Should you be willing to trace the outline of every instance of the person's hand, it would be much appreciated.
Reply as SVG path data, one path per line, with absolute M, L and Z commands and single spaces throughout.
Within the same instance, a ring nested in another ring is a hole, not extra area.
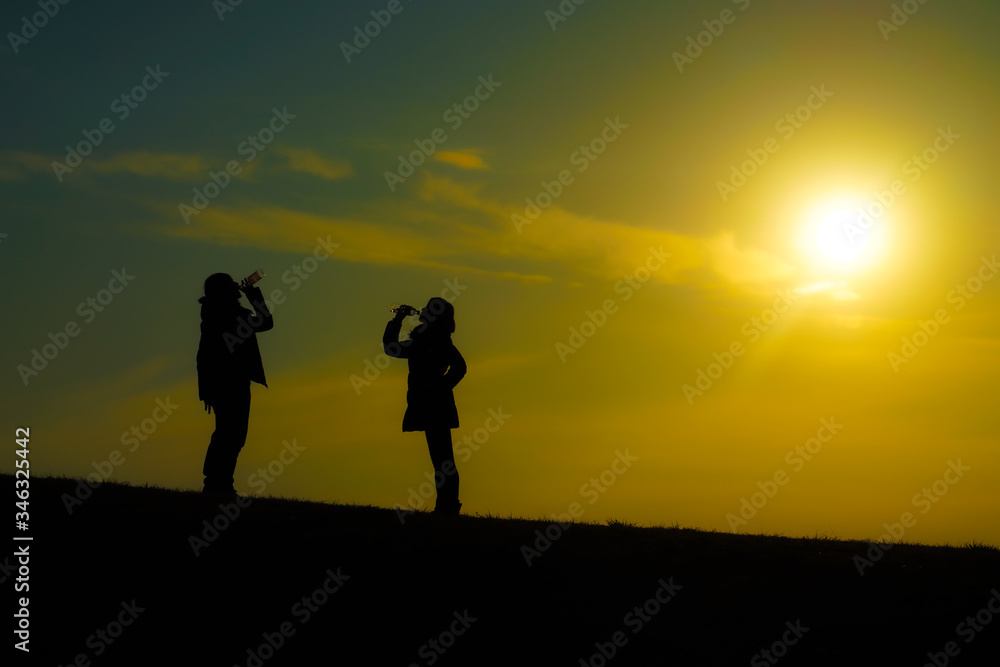
M 403 319 L 408 316 L 412 310 L 416 310 L 411 306 L 403 304 L 396 309 L 395 313 L 395 317 L 399 319 Z
M 205 409 L 208 414 L 211 414 L 212 407 L 208 401 L 204 401 Z

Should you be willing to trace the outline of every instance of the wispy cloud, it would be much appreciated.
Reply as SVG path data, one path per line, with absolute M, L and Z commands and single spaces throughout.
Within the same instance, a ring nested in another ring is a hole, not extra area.
M 734 283 L 772 283 L 786 279 L 794 273 L 794 268 L 766 251 L 755 248 L 741 248 L 737 246 L 735 235 L 730 232 L 721 232 L 715 237 L 708 239 L 705 243 L 711 257 L 711 268 Z
M 444 203 L 484 214 L 493 220 L 496 227 L 483 242 L 489 244 L 490 252 L 500 256 L 525 258 L 543 262 L 556 262 L 576 272 L 619 279 L 624 271 L 632 270 L 645 261 L 651 246 L 671 254 L 669 265 L 658 270 L 654 279 L 660 282 L 673 283 L 704 282 L 712 276 L 737 285 L 776 283 L 786 280 L 795 272 L 793 268 L 765 250 L 751 247 L 739 247 L 732 232 L 721 232 L 709 237 L 692 237 L 653 227 L 631 225 L 624 222 L 583 216 L 552 205 L 518 233 L 511 217 L 514 212 L 524 217 L 524 209 L 484 199 L 480 194 L 482 186 L 461 184 L 446 178 L 427 176 L 418 193 L 422 201 L 430 203 Z
M 310 174 L 330 180 L 337 180 L 355 175 L 352 165 L 346 160 L 336 160 L 325 158 L 310 149 L 299 149 L 283 147 L 279 147 L 274 150 L 287 159 L 287 168 L 291 170 Z
M 103 159 L 95 157 L 86 158 L 74 171 L 108 174 L 119 173 L 130 173 L 146 177 L 159 177 L 177 180 L 188 180 L 206 173 L 214 164 L 200 156 L 181 154 L 144 152 L 140 151 L 119 153 Z M 23 178 L 31 173 L 45 173 L 54 174 L 53 162 L 62 162 L 65 156 L 54 156 L 22 151 L 8 151 L 0 154 L 0 180 L 15 180 Z
M 92 160 L 85 163 L 86 167 L 104 173 L 130 173 L 142 176 L 184 180 L 204 174 L 215 165 L 198 155 L 162 154 L 146 152 L 133 152 L 131 153 L 121 153 L 104 160 Z
M 847 301 L 856 300 L 860 298 L 857 294 L 847 288 L 847 284 L 843 282 L 826 281 L 811 283 L 794 288 L 793 292 L 804 295 L 821 293 L 826 294 L 837 300 Z
M 191 225 L 166 226 L 160 229 L 165 235 L 216 244 L 254 246 L 271 250 L 308 253 L 313 251 L 321 238 L 339 244 L 335 258 L 346 261 L 384 265 L 409 265 L 467 274 L 472 273 L 528 282 L 549 282 L 549 276 L 512 270 L 494 270 L 478 266 L 468 254 L 471 249 L 465 244 L 447 243 L 447 230 L 439 229 L 430 233 L 426 228 L 390 223 L 377 224 L 273 207 L 242 210 L 214 207 L 204 210 Z
M 37 153 L 22 151 L 6 151 L 0 154 L 0 180 L 18 180 L 24 178 L 28 173 L 37 172 L 52 171 L 52 163 L 54 158 Z
M 701 283 L 716 286 L 721 282 L 750 287 L 785 281 L 794 270 L 763 249 L 738 247 L 733 234 L 724 231 L 710 237 L 692 237 L 653 227 L 642 227 L 579 215 L 552 205 L 519 233 L 510 216 L 523 210 L 483 197 L 480 185 L 467 185 L 427 174 L 417 190 L 418 202 L 392 200 L 376 205 L 363 218 L 351 219 L 271 206 L 240 209 L 213 206 L 200 213 L 192 225 L 165 225 L 160 233 L 203 242 L 254 246 L 278 251 L 311 252 L 320 237 L 339 243 L 338 258 L 347 261 L 385 265 L 406 265 L 487 275 L 497 278 L 533 282 L 549 281 L 561 274 L 569 283 L 589 279 L 616 280 L 645 263 L 652 248 L 670 255 L 669 261 L 655 272 L 654 281 L 665 283 Z M 846 298 L 846 292 L 837 292 L 834 298 Z
M 467 151 L 441 151 L 434 154 L 434 160 L 456 166 L 460 168 L 472 170 L 481 170 L 488 169 L 488 166 L 482 158 L 473 151 L 465 150 Z

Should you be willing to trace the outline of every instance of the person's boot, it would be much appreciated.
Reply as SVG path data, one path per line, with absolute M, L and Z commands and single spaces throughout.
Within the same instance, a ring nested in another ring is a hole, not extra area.
M 223 497 L 236 497 L 237 493 L 234 487 L 232 477 L 227 482 L 214 477 L 206 477 L 203 488 L 202 493 L 208 495 Z
M 237 498 L 239 493 L 234 489 L 226 489 L 206 487 L 202 489 L 202 494 L 205 496 L 209 496 L 214 498 L 225 499 Z
M 434 512 L 435 514 L 454 515 L 459 515 L 462 505 L 459 501 L 454 503 L 448 503 L 442 504 L 440 503 L 435 506 Z

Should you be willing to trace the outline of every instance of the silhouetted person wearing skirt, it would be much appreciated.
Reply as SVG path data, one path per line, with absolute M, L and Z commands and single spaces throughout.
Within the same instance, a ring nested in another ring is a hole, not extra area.
M 235 496 L 234 473 L 238 455 L 246 441 L 250 408 L 250 381 L 267 386 L 255 333 L 273 329 L 273 319 L 266 306 L 260 289 L 246 284 L 237 284 L 228 274 L 218 273 L 210 276 L 204 283 L 205 296 L 201 298 L 201 335 L 197 358 L 199 397 L 210 415 L 215 410 L 216 426 L 208 447 L 203 468 L 204 492 Z M 245 293 L 256 311 L 246 310 L 239 301 L 241 291 Z
M 408 360 L 407 408 L 403 418 L 402 431 L 424 431 L 434 469 L 437 494 L 435 513 L 458 514 L 461 507 L 459 500 L 459 475 L 455 465 L 451 434 L 451 429 L 459 427 L 459 421 L 453 390 L 466 373 L 467 367 L 464 359 L 452 342 L 451 335 L 455 329 L 454 308 L 447 300 L 433 297 L 419 314 L 420 325 L 413 330 L 406 341 L 400 341 L 399 336 L 403 320 L 412 309 L 405 305 L 398 308 L 394 317 L 386 326 L 383 338 L 383 346 L 387 355 Z

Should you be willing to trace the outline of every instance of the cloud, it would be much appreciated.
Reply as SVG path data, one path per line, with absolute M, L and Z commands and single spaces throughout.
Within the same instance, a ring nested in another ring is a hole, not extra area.
M 472 151 L 441 151 L 434 154 L 434 160 L 453 165 L 464 169 L 475 170 L 479 170 L 488 169 L 488 166 L 479 155 Z
M 452 233 L 442 241 L 461 248 L 472 254 L 507 261 L 528 261 L 593 276 L 621 278 L 624 270 L 633 270 L 645 261 L 651 247 L 663 247 L 663 251 L 672 254 L 671 265 L 658 272 L 658 279 L 674 283 L 678 274 L 701 264 L 700 251 L 690 239 L 666 231 L 638 227 L 580 216 L 554 206 L 547 209 L 533 223 L 518 230 L 511 217 L 514 213 L 523 214 L 523 210 L 480 197 L 481 185 L 459 184 L 449 179 L 427 175 L 418 192 L 421 201 L 435 206 L 435 210 L 442 210 L 440 205 L 445 204 L 481 214 L 482 220 L 467 222 L 469 215 L 447 216 Z M 601 238 L 601 243 L 595 243 L 594 238 Z
M 0 180 L 18 180 L 22 178 L 29 172 L 37 172 L 52 171 L 52 159 L 41 154 L 22 151 L 5 151 L 0 156 Z
M 485 213 L 494 218 L 498 223 L 507 216 L 508 212 L 506 208 L 496 203 L 484 200 L 478 195 L 483 185 L 467 185 L 461 184 L 444 177 L 438 177 L 428 174 L 421 183 L 418 192 L 418 197 L 423 201 L 429 203 L 441 202 L 451 204 L 458 207 Z
M 733 233 L 723 232 L 708 238 L 686 236 L 653 226 L 644 227 L 579 215 L 552 205 L 519 231 L 511 216 L 524 210 L 481 197 L 482 185 L 467 185 L 427 174 L 417 187 L 418 202 L 391 199 L 378 203 L 358 220 L 272 206 L 260 206 L 238 209 L 213 205 L 192 218 L 191 225 L 167 224 L 159 231 L 169 236 L 225 245 L 246 245 L 278 251 L 311 253 L 320 237 L 341 244 L 336 253 L 340 260 L 381 265 L 405 265 L 526 282 L 548 282 L 557 278 L 569 283 L 586 283 L 594 279 L 613 282 L 645 265 L 654 249 L 670 257 L 653 275 L 653 281 L 672 284 L 693 283 L 717 287 L 720 281 L 751 288 L 788 279 L 793 269 L 762 249 L 737 247 Z M 175 208 L 169 217 L 177 219 Z
M 509 217 L 506 221 L 513 233 L 512 240 L 516 252 L 540 261 L 556 260 L 577 274 L 596 276 L 602 279 L 616 280 L 644 265 L 652 247 L 671 255 L 666 265 L 657 270 L 653 278 L 658 282 L 676 283 L 689 281 L 684 274 L 704 264 L 704 252 L 697 240 L 660 229 L 635 226 L 578 215 L 552 206 L 518 235 Z
M 92 159 L 87 161 L 81 166 L 105 173 L 130 173 L 142 176 L 157 176 L 170 179 L 185 180 L 205 174 L 213 165 L 202 157 L 194 155 L 172 154 L 161 154 L 145 152 L 131 152 L 118 154 L 105 160 Z
M 847 284 L 843 282 L 825 281 L 820 282 L 811 283 L 794 288 L 793 292 L 804 295 L 822 293 L 827 294 L 836 300 L 841 300 L 846 301 L 860 299 L 858 295 L 847 288 Z
M 291 170 L 315 175 L 330 180 L 337 180 L 353 176 L 355 172 L 351 164 L 345 160 L 333 160 L 325 158 L 308 149 L 298 149 L 283 147 L 276 147 L 275 152 L 286 157 L 288 162 L 287 168 Z
M 258 247 L 276 251 L 311 253 L 317 248 L 320 240 L 341 244 L 334 251 L 334 258 L 345 261 L 383 265 L 407 265 L 465 274 L 471 273 L 526 282 L 549 282 L 549 276 L 502 269 L 496 270 L 477 265 L 468 254 L 469 243 L 448 243 L 448 229 L 429 230 L 411 225 L 387 223 L 378 224 L 274 207 L 258 207 L 244 210 L 210 207 L 194 217 L 189 225 L 176 224 L 162 227 L 159 232 L 173 237 L 224 245 Z
M 709 252 L 711 268 L 734 283 L 773 283 L 789 278 L 794 272 L 794 268 L 764 250 L 752 248 L 739 248 L 736 244 L 735 235 L 730 232 L 722 232 L 704 242 Z
M 528 224 L 515 225 L 512 213 L 527 219 L 523 207 L 506 206 L 480 197 L 481 185 L 459 184 L 449 179 L 427 175 L 417 195 L 426 203 L 446 203 L 483 214 L 493 221 L 495 228 L 487 234 L 491 252 L 497 256 L 526 258 L 542 262 L 556 262 L 575 272 L 616 279 L 645 263 L 652 247 L 671 254 L 668 265 L 657 271 L 654 280 L 667 283 L 712 283 L 710 271 L 730 283 L 740 285 L 765 284 L 786 281 L 794 272 L 794 268 L 763 249 L 738 247 L 733 232 L 721 232 L 708 238 L 687 236 L 651 226 L 637 226 L 614 220 L 604 220 L 573 213 L 553 204 Z
M 124 152 L 102 159 L 95 157 L 84 158 L 82 163 L 72 171 L 108 173 L 130 173 L 145 177 L 156 176 L 170 179 L 185 180 L 204 174 L 212 165 L 202 157 L 195 155 L 141 152 Z M 54 177 L 53 162 L 62 163 L 66 156 L 53 157 L 38 153 L 19 151 L 8 151 L 0 154 L 0 180 L 15 180 L 23 178 L 29 173 L 51 173 Z M 70 174 L 63 177 L 70 178 Z

